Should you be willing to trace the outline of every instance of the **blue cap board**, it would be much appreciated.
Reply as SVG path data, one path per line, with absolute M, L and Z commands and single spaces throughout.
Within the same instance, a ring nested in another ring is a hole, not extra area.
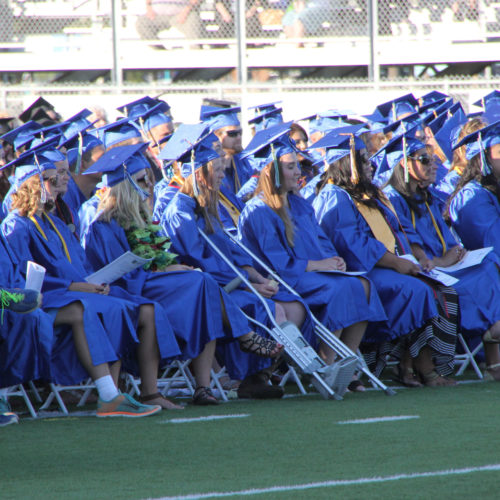
M 384 117 L 388 118 L 390 122 L 396 121 L 403 115 L 409 113 L 415 113 L 417 110 L 418 102 L 416 98 L 411 94 L 407 94 L 382 104 L 378 105 L 376 108 Z
M 116 144 L 126 140 L 137 138 L 142 142 L 143 141 L 140 129 L 135 123 L 127 118 L 124 118 L 113 123 L 107 124 L 102 127 L 88 131 L 92 134 L 99 138 L 103 143 L 106 149 Z
M 425 94 L 418 99 L 419 105 L 421 107 L 434 102 L 447 99 L 451 97 L 447 94 L 441 92 L 439 91 L 433 90 Z
M 8 132 L 0 137 L 0 140 L 4 141 L 12 145 L 15 151 L 16 151 L 21 147 L 25 145 L 31 141 L 36 131 L 41 129 L 43 127 L 41 125 L 33 121 L 28 121 L 22 125 Z
M 500 106 L 500 92 L 499 90 L 495 90 L 473 103 L 476 106 L 478 106 L 485 109 L 486 110 L 491 106 L 496 107 Z
M 443 120 L 437 129 L 434 125 L 434 122 L 431 122 L 430 127 L 433 131 L 434 137 L 449 162 L 452 162 L 453 158 L 453 141 L 456 134 L 467 121 L 467 117 L 460 103 L 457 103 L 457 109 L 452 108 L 438 117 L 436 121 L 440 121 L 444 116 L 444 122 Z
M 237 114 L 241 111 L 241 107 L 238 106 L 230 108 L 220 108 L 211 106 L 203 105 L 200 114 L 200 120 L 204 122 L 208 122 L 212 131 L 214 131 L 227 126 L 240 126 L 240 122 Z
M 108 151 L 82 174 L 85 175 L 96 173 L 102 173 L 102 184 L 108 187 L 112 187 L 127 179 L 143 200 L 149 197 L 149 193 L 142 189 L 135 181 L 132 176 L 141 170 L 150 168 L 149 163 L 142 153 L 147 149 L 149 143 L 142 143 L 132 145 L 118 146 Z
M 169 162 L 177 161 L 181 164 L 180 169 L 181 175 L 185 178 L 196 170 L 210 161 L 220 156 L 213 148 L 213 144 L 219 140 L 211 131 L 207 123 L 201 123 L 199 124 L 181 124 L 173 134 L 165 146 L 160 152 L 158 157 Z
M 248 121 L 249 125 L 253 125 L 256 131 L 262 130 L 270 127 L 276 125 L 283 123 L 282 108 L 277 108 L 273 109 L 270 109 L 261 113 L 257 115 L 253 118 Z
M 466 158 L 470 160 L 478 154 L 481 154 L 481 170 L 483 175 L 487 175 L 491 173 L 491 168 L 487 161 L 485 153 L 486 148 L 487 148 L 500 143 L 500 120 L 487 126 L 464 137 L 461 141 L 456 144 L 455 148 L 457 148 L 466 145 Z

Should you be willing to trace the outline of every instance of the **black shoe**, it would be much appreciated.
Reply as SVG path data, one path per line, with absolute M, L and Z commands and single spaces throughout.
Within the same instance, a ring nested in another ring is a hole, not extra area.
M 237 394 L 240 399 L 279 399 L 283 397 L 284 391 L 282 387 L 268 384 L 269 377 L 267 374 L 259 373 L 254 375 L 250 376 L 243 380 L 238 389 Z

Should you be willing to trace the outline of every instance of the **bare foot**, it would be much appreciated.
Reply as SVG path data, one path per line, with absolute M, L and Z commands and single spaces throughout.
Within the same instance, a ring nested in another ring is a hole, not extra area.
M 161 394 L 157 393 L 157 394 L 150 396 L 141 397 L 140 401 L 144 404 L 153 405 L 158 405 L 162 407 L 162 409 L 171 410 L 185 410 L 184 406 L 178 405 L 166 398 Z
M 425 375 L 422 374 L 422 378 L 425 386 L 430 387 L 436 387 L 453 386 L 457 385 L 457 381 L 450 379 L 438 374 L 438 373 L 434 371 L 430 373 Z

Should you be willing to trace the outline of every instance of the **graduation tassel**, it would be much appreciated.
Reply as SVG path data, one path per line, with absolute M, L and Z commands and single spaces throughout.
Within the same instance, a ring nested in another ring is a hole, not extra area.
M 81 132 L 79 132 L 78 135 L 78 144 L 77 157 L 75 171 L 76 176 L 80 173 L 82 160 L 83 148 L 83 137 Z
M 481 132 L 478 136 L 478 141 L 480 150 L 481 168 L 481 174 L 484 176 L 490 175 L 492 171 L 487 161 L 483 145 Z
M 48 198 L 48 194 L 44 183 L 41 166 L 40 165 L 36 154 L 35 153 L 34 158 L 35 162 L 39 172 L 40 183 L 41 187 L 41 203 L 44 204 L 47 202 Z
M 129 181 L 132 186 L 137 192 L 143 201 L 149 198 L 150 194 L 141 188 L 135 181 L 128 171 L 127 167 L 125 163 L 122 164 L 124 170 L 125 176 L 125 178 Z
M 275 146 L 271 143 L 270 148 L 271 146 L 271 151 L 273 162 L 275 174 L 274 179 L 276 188 L 279 188 L 281 184 L 280 185 L 280 181 L 279 166 L 274 147 Z
M 396 117 L 397 119 L 396 110 L 396 105 L 394 101 L 392 104 L 392 108 L 393 122 L 396 122 L 397 121 Z
M 407 137 L 403 136 L 403 145 L 404 173 L 404 177 L 405 183 L 409 183 L 409 173 L 408 166 L 407 153 L 406 142 L 406 138 Z
M 359 177 L 357 165 L 356 161 L 355 148 L 355 141 L 354 134 L 350 134 L 350 153 L 351 175 L 351 182 L 355 185 L 357 185 L 359 181 Z
M 199 195 L 199 191 L 196 178 L 195 167 L 195 152 L 194 147 L 191 151 L 191 172 L 193 180 L 193 192 L 196 199 Z

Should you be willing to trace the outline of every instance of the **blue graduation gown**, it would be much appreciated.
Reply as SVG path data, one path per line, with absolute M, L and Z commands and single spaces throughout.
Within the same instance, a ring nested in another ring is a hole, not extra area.
M 461 314 L 461 327 L 468 334 L 481 334 L 493 324 L 500 319 L 500 277 L 496 256 L 487 256 L 480 265 L 454 272 L 447 273 L 460 280 L 452 286 L 458 292 Z M 421 246 L 429 257 L 443 256 L 443 247 L 435 229 L 430 214 L 422 203 L 420 213 L 415 213 L 415 227 L 413 226 L 410 208 L 400 194 L 389 185 L 385 190 L 396 210 L 406 233 L 411 243 Z M 457 244 L 451 232 L 445 223 L 437 204 L 429 202 L 429 207 L 439 228 L 447 249 L 451 248 Z
M 300 191 L 300 193 L 304 199 L 305 199 L 312 203 L 313 200 L 316 195 L 316 187 L 319 182 L 320 182 L 321 176 L 323 174 L 318 174 L 318 175 L 312 178 Z
M 476 181 L 471 181 L 464 186 L 456 195 L 451 202 L 450 207 L 450 215 L 453 226 L 466 248 L 471 249 L 476 249 L 486 247 L 493 246 L 496 253 L 500 258 L 500 203 L 494 194 Z
M 51 218 L 67 245 L 72 263 L 67 259 L 61 240 L 45 217 L 36 219 L 47 239 L 41 233 L 29 218 L 20 216 L 15 210 L 2 222 L 1 229 L 9 254 L 15 265 L 19 265 L 22 273 L 26 272 L 27 261 L 31 260 L 45 267 L 46 273 L 42 289 L 43 295 L 43 307 L 55 314 L 57 309 L 78 301 L 83 307 L 83 318 L 85 333 L 88 343 L 92 362 L 96 365 L 124 358 L 135 349 L 138 340 L 135 332 L 138 316 L 138 308 L 134 303 L 121 299 L 119 289 L 112 289 L 109 296 L 90 293 L 68 291 L 71 282 L 83 282 L 90 270 L 85 266 L 85 257 L 77 239 L 73 237 L 65 225 L 58 217 L 52 216 Z M 55 377 L 61 383 L 75 383 L 88 376 L 78 361 L 73 347 L 73 355 L 62 360 L 68 362 L 68 366 Z M 69 339 L 65 349 L 72 350 L 72 340 Z
M 159 272 L 146 271 L 141 267 L 129 273 L 115 283 L 132 294 L 141 296 L 154 301 L 167 313 L 163 315 L 163 321 L 168 327 L 170 323 L 179 342 L 184 359 L 196 358 L 204 348 L 205 344 L 215 339 L 224 337 L 218 285 L 207 274 L 193 271 Z M 95 268 L 100 268 L 127 252 L 131 250 L 124 229 L 113 219 L 109 222 L 94 220 L 91 224 L 87 233 L 81 237 L 88 259 Z M 161 321 L 157 321 L 157 331 L 164 328 Z
M 91 223 L 95 218 L 100 200 L 99 195 L 95 194 L 82 204 L 78 212 L 78 218 L 80 223 L 80 227 L 79 236 L 80 238 L 87 233 Z
M 152 218 L 153 221 L 158 222 L 161 220 L 161 217 L 166 208 L 168 204 L 178 191 L 180 186 L 170 184 L 166 179 L 163 179 L 154 185 L 154 206 Z
M 372 285 L 368 302 L 361 282 L 358 278 L 337 274 L 329 274 L 317 272 L 305 272 L 309 260 L 319 260 L 338 255 L 335 249 L 316 221 L 312 207 L 305 199 L 289 193 L 290 213 L 295 226 L 294 248 L 287 243 L 284 224 L 280 217 L 259 198 L 254 198 L 248 202 L 239 219 L 239 235 L 244 244 L 273 269 L 292 287 L 297 291 L 309 307 L 313 314 L 331 330 L 338 330 L 362 321 L 385 321 L 386 316 L 375 289 Z
M 431 288 L 415 277 L 398 273 L 394 270 L 376 266 L 377 262 L 386 254 L 386 247 L 375 238 L 369 226 L 357 208 L 347 191 L 335 185 L 327 184 L 314 200 L 313 205 L 319 224 L 346 262 L 348 270 L 366 271 L 381 298 L 388 320 L 367 332 L 363 341 L 393 340 L 421 327 L 438 314 Z
M 178 193 L 171 202 L 164 213 L 161 222 L 163 229 L 171 238 L 173 251 L 178 254 L 181 262 L 197 267 L 210 274 L 220 286 L 224 286 L 235 278 L 235 274 L 220 256 L 216 254 L 198 232 L 198 226 L 206 232 L 205 219 L 195 215 L 196 203 L 194 199 L 182 193 Z M 249 316 L 270 327 L 270 322 L 264 307 L 257 297 L 240 286 L 229 294 L 223 293 L 224 306 L 231 329 L 235 336 L 242 335 L 254 329 L 242 313 L 240 308 Z M 226 345 L 224 355 L 227 369 L 233 378 L 241 379 L 269 365 L 269 361 L 242 352 L 234 342 Z M 214 221 L 215 232 L 208 236 L 226 256 L 228 256 L 248 279 L 248 273 L 240 267 L 253 264 L 250 258 L 234 243 L 227 236 Z M 291 295 L 280 291 L 274 298 L 278 300 L 288 301 L 295 300 Z M 273 314 L 276 314 L 273 300 L 266 301 Z M 266 334 L 259 330 L 262 335 Z
M 235 167 L 231 166 L 231 168 L 226 169 L 226 174 L 222 182 L 222 186 L 230 191 L 235 194 L 236 194 L 243 185 L 248 181 L 252 174 L 253 170 L 251 166 L 246 159 L 241 159 L 239 155 L 237 154 L 233 156 L 234 166 Z M 234 172 L 236 167 L 236 173 Z
M 54 335 L 51 316 L 39 309 L 26 314 L 19 314 L 6 309 L 2 313 L 0 324 L 0 388 L 19 384 L 39 379 L 50 381 L 52 377 L 51 372 L 51 357 Z M 2 263 L 0 270 L 0 286 L 4 288 L 25 288 L 25 283 L 18 271 L 13 265 L 1 239 L 0 242 L 0 259 Z

